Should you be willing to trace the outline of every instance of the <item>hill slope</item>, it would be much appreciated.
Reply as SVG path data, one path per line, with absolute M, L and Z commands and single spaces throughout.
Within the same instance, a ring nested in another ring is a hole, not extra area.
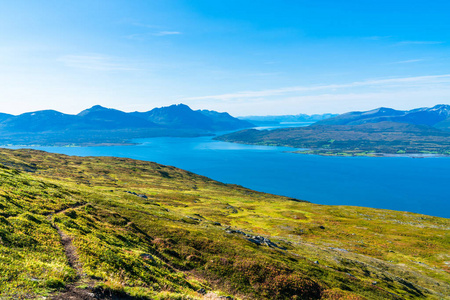
M 43 296 L 55 299 L 113 299 L 257 299 L 443 299 L 450 294 L 449 240 L 450 220 L 415 214 L 367 208 L 317 205 L 293 199 L 256 192 L 234 185 L 227 185 L 176 168 L 131 159 L 99 157 L 72 157 L 31 150 L 0 150 L 0 298 L 26 299 Z

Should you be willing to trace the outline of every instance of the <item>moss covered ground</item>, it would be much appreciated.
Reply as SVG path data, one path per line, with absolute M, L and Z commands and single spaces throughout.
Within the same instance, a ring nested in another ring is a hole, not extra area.
M 318 205 L 294 199 L 257 192 L 235 185 L 228 185 L 179 169 L 154 163 L 114 157 L 74 157 L 33 150 L 0 150 L 0 299 L 64 298 L 69 293 L 107 299 L 118 297 L 125 299 L 447 299 L 450 294 L 450 220 L 417 214 L 359 207 Z

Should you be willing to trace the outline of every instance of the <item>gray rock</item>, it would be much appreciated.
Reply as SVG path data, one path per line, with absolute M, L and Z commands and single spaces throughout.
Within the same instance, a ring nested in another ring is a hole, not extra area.
M 150 260 L 154 262 L 155 262 L 155 260 L 151 254 L 143 253 L 139 256 L 145 260 Z
M 247 238 L 248 241 L 255 244 L 260 245 L 262 244 L 260 240 L 255 239 L 251 238 Z

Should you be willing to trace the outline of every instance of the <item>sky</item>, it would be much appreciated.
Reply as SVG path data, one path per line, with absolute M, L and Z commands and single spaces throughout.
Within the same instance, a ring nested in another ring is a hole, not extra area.
M 226 111 L 235 116 L 332 113 L 371 109 L 384 106 L 399 109 L 409 109 L 450 103 L 450 1 L 446 0 L 238 0 L 45 0 L 0 0 L 0 112 L 15 114 L 39 110 L 52 109 L 67 113 L 77 113 L 96 104 L 125 111 L 147 111 L 155 107 L 184 103 L 195 109 Z

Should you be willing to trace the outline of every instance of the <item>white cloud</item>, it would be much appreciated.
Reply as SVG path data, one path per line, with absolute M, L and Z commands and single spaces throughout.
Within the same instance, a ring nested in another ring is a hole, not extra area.
M 373 109 L 379 107 L 390 107 L 396 109 L 405 110 L 420 107 L 431 107 L 437 104 L 449 104 L 450 94 L 450 87 L 443 87 L 439 89 L 423 89 L 392 91 L 384 91 L 356 92 L 333 94 L 335 93 L 322 93 L 314 95 L 304 95 L 272 99 L 262 98 L 256 98 L 245 101 L 233 102 L 221 102 L 213 103 L 210 101 L 201 101 L 193 104 L 189 103 L 192 107 L 198 109 L 208 107 L 206 108 L 222 111 L 226 111 L 235 116 L 256 115 L 280 115 L 306 113 L 306 114 L 325 113 L 343 113 L 351 111 L 364 111 Z
M 327 90 L 334 91 L 341 89 L 355 88 L 360 87 L 367 87 L 390 88 L 402 86 L 404 87 L 409 86 L 420 86 L 443 83 L 448 84 L 450 83 L 450 74 L 446 74 L 442 75 L 422 76 L 397 78 L 379 79 L 353 82 L 345 84 L 333 84 L 310 86 L 302 86 L 286 87 L 275 89 L 256 91 L 246 91 L 216 95 L 193 97 L 185 98 L 181 100 L 216 100 L 229 101 L 253 98 L 260 98 L 277 96 L 288 95 L 294 93 L 325 91 Z
M 366 37 L 363 39 L 377 41 L 381 40 L 385 40 L 390 39 L 393 37 L 391 36 L 368 36 L 370 37 Z
M 398 45 L 428 45 L 441 44 L 445 42 L 441 41 L 401 41 L 395 44 Z
M 128 71 L 139 70 L 130 63 L 122 61 L 119 59 L 99 54 L 91 54 L 89 55 L 66 55 L 58 58 L 58 60 L 68 67 L 83 69 L 93 70 L 110 71 Z
M 155 33 L 152 35 L 159 36 L 175 35 L 180 35 L 181 33 L 182 32 L 174 31 L 161 31 L 156 33 Z
M 394 62 L 391 64 L 403 64 L 414 63 L 423 61 L 426 59 L 409 59 L 411 60 L 406 60 Z
M 152 32 L 140 33 L 132 34 L 125 37 L 128 39 L 142 41 L 149 39 L 151 37 L 159 37 L 177 35 L 181 35 L 182 33 L 183 32 L 175 31 L 158 31 L 156 32 Z

